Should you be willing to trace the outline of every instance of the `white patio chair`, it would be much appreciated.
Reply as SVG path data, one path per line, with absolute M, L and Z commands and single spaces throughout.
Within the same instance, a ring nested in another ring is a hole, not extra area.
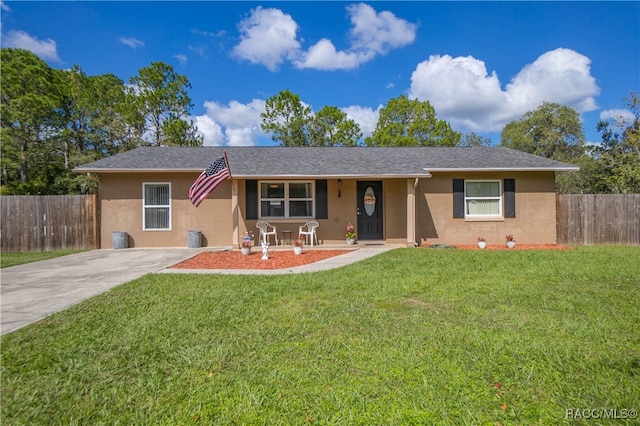
M 268 243 L 268 237 L 273 234 L 276 247 L 278 244 L 278 239 L 277 234 L 276 227 L 271 225 L 265 221 L 260 221 L 256 223 L 256 227 L 261 231 L 259 237 L 263 243 Z
M 318 243 L 316 232 L 316 228 L 320 225 L 317 221 L 309 221 L 303 225 L 299 227 L 299 236 L 305 236 L 305 243 L 308 237 L 311 241 L 311 246 L 315 245 L 314 244 L 314 239 L 316 244 Z M 306 231 L 302 230 L 306 227 Z

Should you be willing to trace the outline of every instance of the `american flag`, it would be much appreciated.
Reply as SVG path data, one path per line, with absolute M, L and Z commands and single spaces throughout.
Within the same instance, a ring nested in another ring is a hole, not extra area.
M 198 207 L 203 200 L 221 183 L 227 178 L 231 177 L 230 171 L 227 163 L 226 154 L 222 157 L 221 157 L 211 164 L 203 171 L 192 185 L 189 191 L 190 200 L 195 207 Z

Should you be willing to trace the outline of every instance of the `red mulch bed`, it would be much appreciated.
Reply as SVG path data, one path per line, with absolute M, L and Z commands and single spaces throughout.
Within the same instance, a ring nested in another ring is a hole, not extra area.
M 263 261 L 261 250 L 252 250 L 249 256 L 245 256 L 238 250 L 230 251 L 204 252 L 178 264 L 170 267 L 174 269 L 253 269 L 262 270 L 285 269 L 308 264 L 347 253 L 353 250 L 306 250 L 300 255 L 295 255 L 292 250 L 277 250 L 269 252 L 269 259 Z M 569 246 L 550 244 L 517 244 L 515 250 L 569 250 Z M 476 244 L 470 245 L 453 245 L 456 249 L 471 250 L 479 250 Z M 490 245 L 483 250 L 510 250 L 503 244 Z M 430 245 L 422 245 L 427 248 Z
M 231 251 L 209 252 L 204 252 L 171 267 L 177 269 L 257 269 L 261 270 L 282 269 L 304 265 L 340 255 L 350 252 L 352 250 L 306 250 L 300 255 L 294 255 L 293 250 L 273 251 L 269 251 L 269 260 L 262 260 L 262 254 L 261 250 L 253 250 L 248 256 L 244 256 L 238 249 Z
M 552 244 L 516 244 L 516 247 L 514 249 L 510 249 L 504 244 L 488 244 L 484 250 L 567 250 L 571 248 L 568 246 Z M 476 250 L 480 250 L 475 243 L 471 245 L 454 245 L 454 247 L 458 249 L 469 250 L 473 249 Z

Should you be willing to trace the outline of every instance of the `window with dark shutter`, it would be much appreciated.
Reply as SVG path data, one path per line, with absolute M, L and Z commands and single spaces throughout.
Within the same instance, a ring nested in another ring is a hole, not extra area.
M 253 219 L 258 219 L 258 194 L 257 190 L 258 188 L 258 184 L 257 180 L 247 180 L 245 184 L 246 186 L 246 219 L 252 220 Z
M 465 208 L 464 179 L 453 179 L 453 218 L 465 218 Z
M 316 180 L 315 186 L 316 194 L 316 219 L 328 219 L 328 203 L 327 184 L 327 180 Z
M 504 179 L 504 218 L 516 218 L 515 193 L 515 179 Z

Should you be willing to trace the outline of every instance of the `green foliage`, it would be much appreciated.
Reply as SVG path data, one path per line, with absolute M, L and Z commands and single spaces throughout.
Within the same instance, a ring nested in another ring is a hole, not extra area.
M 71 172 L 74 167 L 145 144 L 186 145 L 202 145 L 202 138 L 192 122 L 184 121 L 191 105 L 185 90 L 190 87 L 187 78 L 174 72 L 170 66 L 158 62 L 140 70 L 140 75 L 132 79 L 135 90 L 126 91 L 123 81 L 113 75 L 89 76 L 77 65 L 68 70 L 53 69 L 31 52 L 24 50 L 2 48 L 1 52 L 1 118 L 0 137 L 2 141 L 0 164 L 1 193 L 30 195 L 87 193 L 95 189 L 95 182 Z M 150 134 L 153 140 L 144 141 Z
M 507 147 L 559 161 L 570 162 L 585 155 L 585 139 L 579 115 L 574 109 L 560 104 L 545 102 L 535 110 L 525 113 L 521 119 L 508 123 L 501 133 L 501 145 Z
M 640 319 L 639 263 L 628 260 L 638 257 L 638 247 L 588 247 L 563 251 L 507 251 L 398 249 L 344 268 L 313 274 L 265 275 L 249 279 L 243 276 L 217 275 L 151 274 L 2 337 L 1 416 L 5 424 L 356 424 L 378 425 L 423 424 L 453 425 L 470 424 L 563 424 L 567 407 L 635 408 L 640 398 L 640 342 L 636 332 Z
M 640 98 L 638 94 L 632 92 L 626 100 L 627 106 L 633 115 L 633 119 L 628 120 L 623 117 L 617 117 L 611 122 L 600 121 L 596 129 L 601 133 L 602 140 L 600 146 L 592 148 L 592 155 L 598 161 L 600 178 L 598 192 L 625 193 L 640 193 Z M 620 133 L 613 131 L 620 128 Z
M 187 77 L 174 71 L 173 66 L 160 62 L 153 62 L 150 66 L 141 68 L 138 75 L 130 79 L 131 87 L 128 88 L 128 97 L 131 101 L 132 110 L 130 112 L 137 122 L 142 132 L 139 137 L 143 139 L 149 134 L 148 143 L 153 146 L 159 146 L 166 142 L 176 145 L 201 145 L 201 139 L 194 138 L 195 132 L 191 130 L 192 124 L 185 125 L 177 122 L 187 117 L 192 106 L 190 97 L 187 92 L 191 87 Z M 169 131 L 169 138 L 164 134 Z
M 357 146 L 358 142 L 362 136 L 359 126 L 352 119 L 348 119 L 346 113 L 333 106 L 325 106 L 312 117 L 308 126 L 308 130 L 311 146 Z
M 261 115 L 262 122 L 261 127 L 264 132 L 271 133 L 272 140 L 278 142 L 283 146 L 356 146 L 362 135 L 359 127 L 355 121 L 348 119 L 346 114 L 333 106 L 325 106 L 315 115 L 311 112 L 311 108 L 303 103 L 298 95 L 287 89 L 268 99 L 265 104 L 265 110 Z
M 458 146 L 491 146 L 493 142 L 488 138 L 480 136 L 473 132 L 463 135 L 461 140 Z
M 264 132 L 271 133 L 273 141 L 279 142 L 283 146 L 309 146 L 309 140 L 306 127 L 311 117 L 311 108 L 303 104 L 298 95 L 287 89 L 278 94 L 269 98 L 265 104 L 265 111 L 260 114 L 262 120 L 261 127 Z
M 601 134 L 602 142 L 597 146 L 587 147 L 579 115 L 576 111 L 571 108 L 554 103 L 545 103 L 535 110 L 528 112 L 519 120 L 508 123 L 501 132 L 501 145 L 548 158 L 573 164 L 579 166 L 580 170 L 576 172 L 564 172 L 557 175 L 556 186 L 559 193 L 640 193 L 640 96 L 633 91 L 625 101 L 633 118 L 623 117 L 616 117 L 609 122 L 605 121 L 598 122 L 597 129 Z
M 2 129 L 2 179 L 3 185 L 9 181 L 13 181 L 16 187 L 20 184 L 27 184 L 32 176 L 37 174 L 37 167 L 43 165 L 43 158 L 47 152 L 44 142 L 49 136 L 50 126 L 56 122 L 56 107 L 61 103 L 60 82 L 57 74 L 33 53 L 19 49 L 0 49 L 2 79 L 0 113 Z
M 197 129 L 192 121 L 188 122 L 180 118 L 174 117 L 166 120 L 162 125 L 163 141 L 163 145 L 168 146 L 201 146 L 203 143 L 203 135 L 197 131 Z
M 638 96 L 633 94 L 627 102 L 636 119 L 629 123 L 624 123 L 619 120 L 615 123 L 599 122 L 597 129 L 602 134 L 602 141 L 599 147 L 586 147 L 580 118 L 577 112 L 571 108 L 553 103 L 545 103 L 534 111 L 528 112 L 519 120 L 507 124 L 501 133 L 501 145 L 560 161 L 571 163 L 580 167 L 580 171 L 562 173 L 557 176 L 556 186 L 559 193 L 619 193 L 640 192 L 640 144 L 638 136 Z M 624 129 L 621 134 L 614 132 L 613 127 Z
M 411 100 L 402 95 L 388 101 L 387 105 L 381 109 L 378 121 L 372 136 L 365 139 L 365 144 L 369 146 L 457 146 L 461 139 L 461 134 L 452 130 L 447 122 L 437 119 L 435 110 L 428 101 Z

